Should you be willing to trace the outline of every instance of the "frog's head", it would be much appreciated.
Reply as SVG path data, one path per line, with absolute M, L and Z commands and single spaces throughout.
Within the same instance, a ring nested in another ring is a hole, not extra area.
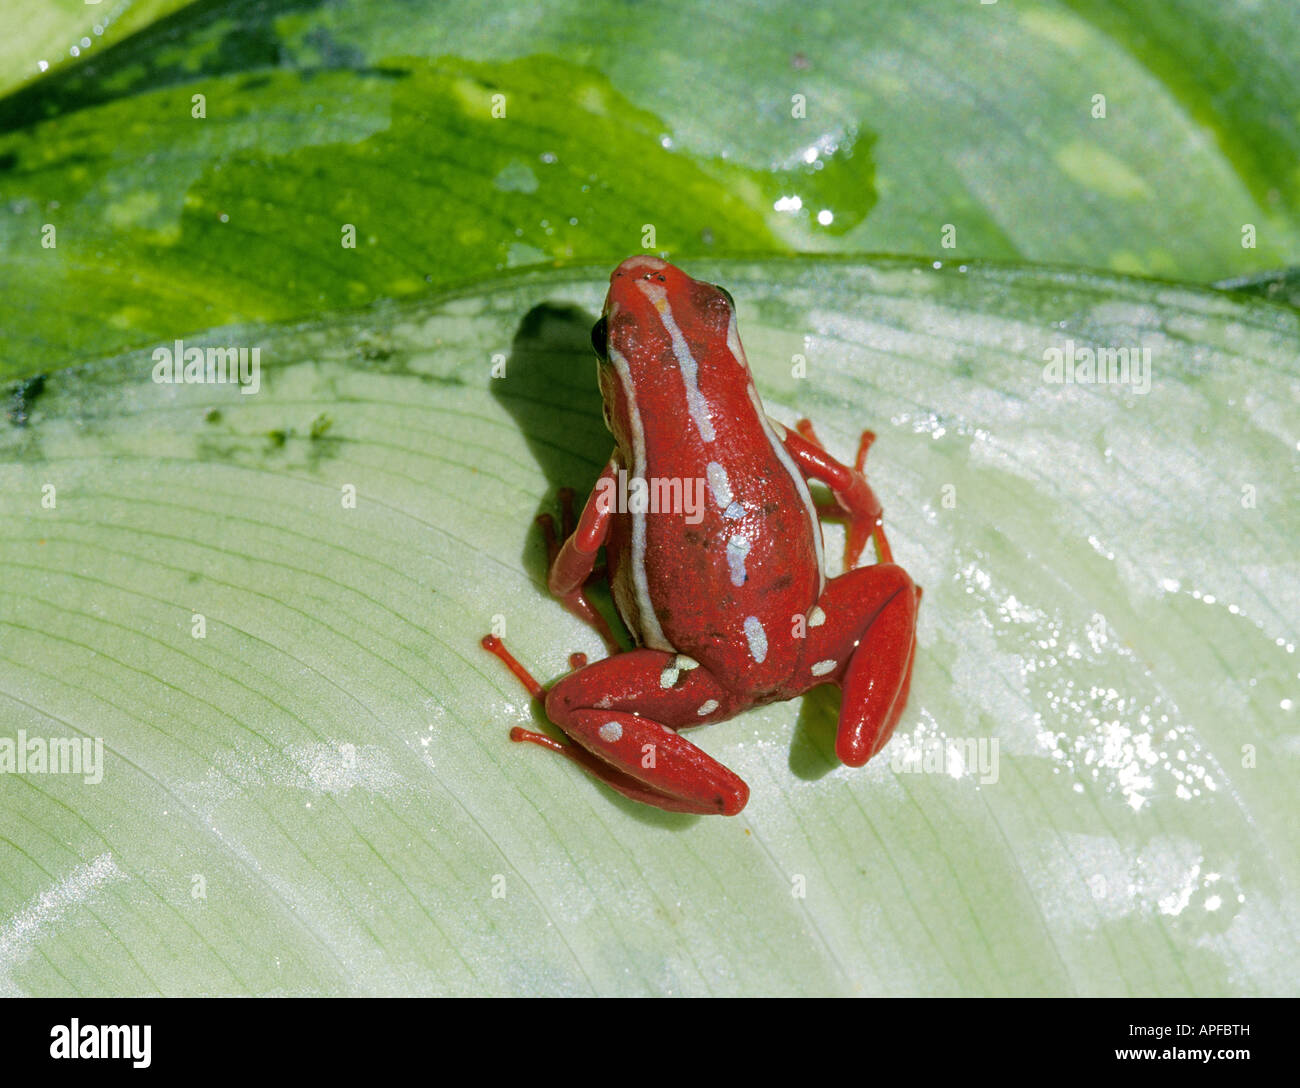
M 592 342 L 600 361 L 599 376 L 607 426 L 623 446 L 640 428 L 636 418 L 652 412 L 657 420 L 671 426 L 709 428 L 711 391 L 721 396 L 727 391 L 746 388 L 750 378 L 735 327 L 734 302 L 727 290 L 693 278 L 666 261 L 650 256 L 628 257 L 613 271 L 602 314 L 592 331 Z

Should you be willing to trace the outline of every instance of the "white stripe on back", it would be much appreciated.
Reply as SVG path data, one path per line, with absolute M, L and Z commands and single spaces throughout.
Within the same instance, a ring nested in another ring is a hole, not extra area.
M 645 565 L 646 543 L 646 512 L 642 511 L 629 513 L 632 520 L 632 577 L 640 618 L 641 634 L 645 645 L 651 648 L 670 651 L 674 648 L 666 640 L 651 601 Z M 644 431 L 627 360 L 616 348 L 609 346 L 608 355 L 622 382 L 629 411 L 629 420 L 633 436 L 633 457 L 632 476 L 644 479 L 646 454 Z
M 673 350 L 683 379 L 688 410 L 703 441 L 712 442 L 716 437 L 708 406 L 701 393 L 698 382 L 698 365 L 672 315 L 665 287 L 652 281 L 636 280 L 637 286 L 653 304 L 669 334 Z

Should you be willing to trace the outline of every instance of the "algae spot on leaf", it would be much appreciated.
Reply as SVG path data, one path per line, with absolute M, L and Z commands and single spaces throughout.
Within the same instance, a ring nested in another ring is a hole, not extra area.
M 11 387 L 7 417 L 13 426 L 22 427 L 27 425 L 33 404 L 44 393 L 47 377 L 44 373 L 15 382 Z

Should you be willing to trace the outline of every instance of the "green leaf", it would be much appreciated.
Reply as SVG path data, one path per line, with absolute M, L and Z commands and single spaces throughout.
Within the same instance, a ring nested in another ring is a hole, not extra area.
M 18 376 L 221 323 L 306 318 L 324 308 L 420 294 L 523 264 L 577 260 L 604 262 L 644 249 L 703 256 L 781 251 L 905 252 L 945 259 L 1023 258 L 1206 281 L 1295 264 L 1300 248 L 1300 92 L 1292 72 L 1300 28 L 1283 4 L 1247 9 L 1200 0 L 1122 10 L 1103 2 L 929 6 L 844 0 L 791 15 L 788 5 L 563 1 L 493 8 L 493 18 L 439 4 L 334 5 L 248 0 L 187 8 L 0 100 L 0 375 Z M 344 225 L 356 227 L 357 248 L 342 247 Z M 57 248 L 42 246 L 46 225 L 56 228 Z M 195 118 L 194 95 L 204 95 L 206 116 Z
M 6 0 L 0 6 L 0 15 L 4 20 L 4 37 L 0 39 L 0 94 L 5 94 L 48 73 L 62 75 L 65 68 L 75 66 L 77 59 L 96 56 L 107 42 L 119 41 L 188 4 L 191 0 L 133 0 L 127 3 L 105 3 L 101 0 L 46 0 L 36 5 L 23 3 L 19 0 Z
M 1300 267 L 1250 276 L 1236 277 L 1214 284 L 1221 290 L 1234 291 L 1294 307 L 1300 307 Z
M 1298 397 L 1300 318 L 1292 309 L 1216 291 L 1065 271 L 820 260 L 688 264 L 736 295 L 742 334 L 768 410 L 787 423 L 807 413 L 835 453 L 849 455 L 863 426 L 878 431 L 869 466 L 897 555 L 925 588 L 911 704 L 887 752 L 860 771 L 834 763 L 835 694 L 826 689 L 691 734 L 751 783 L 752 803 L 738 819 L 674 817 L 625 802 L 551 754 L 509 743 L 508 728 L 539 721 L 524 692 L 477 641 L 501 615 L 512 650 L 545 679 L 562 674 L 569 651 L 601 652 L 593 636 L 547 595 L 534 513 L 552 508 L 558 486 L 588 487 L 608 453 L 587 339 L 608 268 L 527 273 L 421 302 L 279 328 L 233 327 L 185 338 L 190 345 L 260 347 L 260 392 L 244 396 L 233 385 L 156 385 L 149 351 L 61 372 L 24 388 L 21 410 L 0 432 L 0 694 L 7 735 L 103 738 L 103 782 L 50 774 L 0 774 L 0 988 L 22 993 L 454 993 L 1295 994 L 1300 967 L 1294 740 Z M 1051 384 L 1044 375 L 1051 349 L 1150 349 L 1150 384 Z M 998 741 L 997 770 L 948 762 L 943 773 L 909 773 L 894 758 L 933 751 L 934 741 Z M 811 381 L 792 377 L 792 356 L 803 355 Z

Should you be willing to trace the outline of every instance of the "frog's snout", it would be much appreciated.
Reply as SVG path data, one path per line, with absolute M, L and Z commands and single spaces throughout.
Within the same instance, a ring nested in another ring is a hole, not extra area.
M 611 275 L 611 283 L 620 278 L 631 277 L 650 278 L 663 273 L 672 269 L 672 265 L 662 259 L 646 255 L 634 255 L 621 262 L 615 269 Z

